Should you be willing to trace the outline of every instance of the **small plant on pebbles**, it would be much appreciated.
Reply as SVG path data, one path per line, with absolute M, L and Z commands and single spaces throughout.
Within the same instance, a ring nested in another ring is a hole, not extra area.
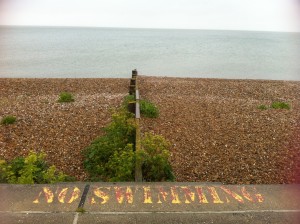
M 141 100 L 139 101 L 140 105 L 140 111 L 142 116 L 149 118 L 157 118 L 159 115 L 159 111 L 156 105 L 153 103 L 147 100 Z M 126 108 L 128 107 L 129 111 L 131 111 L 132 107 L 136 101 L 135 100 L 135 96 L 133 95 L 128 95 L 124 98 L 123 107 Z
M 4 117 L 1 119 L 1 124 L 5 125 L 12 124 L 16 121 L 16 117 L 9 115 Z
M 159 115 L 159 111 L 155 104 L 153 104 L 153 103 L 146 100 L 140 100 L 140 108 L 141 114 L 145 116 L 145 117 L 152 118 L 157 118 Z
M 135 102 L 135 96 L 133 95 L 127 95 L 124 99 L 123 104 L 126 108 L 128 104 L 134 102 Z
M 277 101 L 276 101 L 272 103 L 271 106 L 273 109 L 290 109 L 290 105 L 288 103 Z
M 263 110 L 267 110 L 269 108 L 265 105 L 260 105 L 259 104 L 258 109 Z
M 72 94 L 68 92 L 64 92 L 60 93 L 58 102 L 74 102 L 74 98 L 73 94 Z

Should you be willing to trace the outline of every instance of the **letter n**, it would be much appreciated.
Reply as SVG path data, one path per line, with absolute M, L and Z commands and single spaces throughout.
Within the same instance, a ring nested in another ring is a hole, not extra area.
M 49 189 L 51 188 L 45 187 L 43 187 L 43 190 L 39 193 L 38 197 L 32 202 L 36 204 L 39 203 L 39 199 L 42 194 L 44 194 L 47 204 L 48 202 L 49 204 L 53 202 L 54 196 L 53 192 Z

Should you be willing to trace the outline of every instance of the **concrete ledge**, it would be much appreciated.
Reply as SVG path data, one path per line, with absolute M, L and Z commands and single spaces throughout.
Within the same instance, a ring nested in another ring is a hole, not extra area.
M 17 219 L 25 223 L 56 223 L 60 220 L 64 223 L 103 223 L 107 222 L 114 223 L 118 222 L 125 223 L 178 223 L 199 223 L 203 222 L 210 223 L 299 223 L 300 219 L 300 185 L 224 185 L 201 183 L 70 183 L 66 184 L 46 185 L 14 185 L 0 184 L 0 209 L 1 223 L 14 223 Z M 82 214 L 76 213 L 77 207 L 83 207 L 86 213 Z

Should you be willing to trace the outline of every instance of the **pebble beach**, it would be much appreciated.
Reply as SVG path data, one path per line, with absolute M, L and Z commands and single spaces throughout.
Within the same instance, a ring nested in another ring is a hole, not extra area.
M 238 80 L 153 77 L 139 76 L 139 86 L 141 98 L 150 100 L 156 104 L 160 111 L 160 117 L 155 119 L 141 118 L 142 133 L 151 132 L 163 135 L 171 144 L 171 155 L 170 159 L 177 181 L 195 181 L 220 182 L 230 184 L 300 183 L 298 176 L 300 169 L 300 81 Z M 129 79 L 26 79 L 0 78 L 0 118 L 6 115 L 13 115 L 17 117 L 17 122 L 11 125 L 0 125 L 0 158 L 11 160 L 17 156 L 26 155 L 31 150 L 39 152 L 44 151 L 47 155 L 47 161 L 66 173 L 75 177 L 82 182 L 87 176 L 83 169 L 81 151 L 86 147 L 98 136 L 102 134 L 101 128 L 110 122 L 111 110 L 120 106 L 124 97 L 128 94 Z M 269 108 L 265 110 L 258 109 L 259 104 L 269 105 L 275 101 L 289 102 L 291 110 Z M 58 96 L 63 91 L 72 92 L 75 97 L 75 101 L 71 103 L 58 103 Z
M 118 108 L 128 91 L 128 79 L 0 79 L 0 115 L 1 119 L 5 115 L 13 115 L 17 117 L 17 122 L 11 125 L 0 125 L 0 157 L 10 160 L 17 156 L 27 155 L 30 150 L 38 152 L 45 152 L 47 161 L 66 173 L 73 176 L 82 181 L 86 178 L 86 174 L 83 169 L 83 159 L 81 151 L 90 144 L 97 136 L 101 135 L 101 128 L 105 126 L 110 120 L 112 108 Z M 75 101 L 71 103 L 59 103 L 58 100 L 60 92 L 70 92 L 74 94 Z
M 162 135 L 171 142 L 171 161 L 177 181 L 217 182 L 231 184 L 264 184 L 287 183 L 300 183 L 299 177 L 300 133 L 300 82 L 255 80 L 196 79 L 192 78 L 168 78 L 144 77 L 140 82 L 140 96 L 155 103 L 160 108 L 160 115 L 158 119 L 142 119 L 143 132 L 152 132 Z M 256 107 L 260 105 L 270 106 L 273 101 L 281 101 L 289 103 L 292 109 L 273 109 L 261 110 Z

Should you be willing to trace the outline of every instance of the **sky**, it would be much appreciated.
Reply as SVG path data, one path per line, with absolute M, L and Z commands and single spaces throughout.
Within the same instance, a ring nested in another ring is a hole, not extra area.
M 66 26 L 111 27 L 152 28 L 198 29 L 233 30 L 279 31 L 284 32 L 300 32 L 300 0 L 0 0 L 0 25 L 22 25 L 45 26 Z

